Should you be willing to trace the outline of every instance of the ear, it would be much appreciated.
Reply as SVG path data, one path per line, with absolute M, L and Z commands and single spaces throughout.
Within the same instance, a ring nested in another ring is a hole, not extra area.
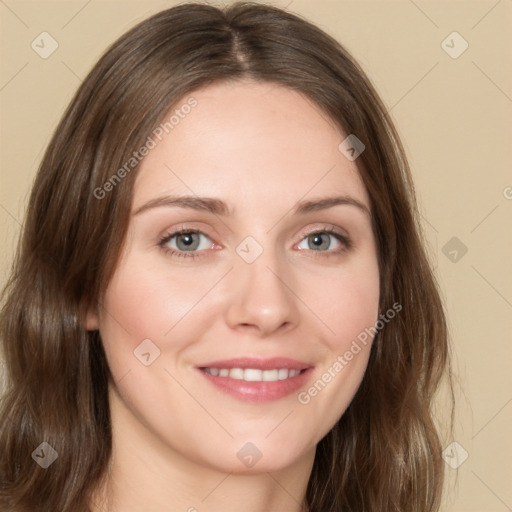
M 91 307 L 87 312 L 85 320 L 85 326 L 86 330 L 90 331 L 94 331 L 99 329 L 99 317 L 96 308 Z

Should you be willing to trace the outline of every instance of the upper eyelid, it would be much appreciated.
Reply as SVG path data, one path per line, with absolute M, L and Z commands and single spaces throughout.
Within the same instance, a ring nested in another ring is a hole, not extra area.
M 329 225 L 325 225 L 314 228 L 305 228 L 299 231 L 299 242 L 303 240 L 306 237 L 318 233 L 327 233 L 334 236 L 338 235 L 343 241 L 350 242 L 352 238 L 346 233 L 342 233 L 340 228 Z M 212 241 L 212 244 L 217 244 L 210 235 L 198 228 L 190 227 L 182 227 L 169 231 L 160 238 L 160 243 L 167 243 L 176 236 L 189 233 L 202 234 Z

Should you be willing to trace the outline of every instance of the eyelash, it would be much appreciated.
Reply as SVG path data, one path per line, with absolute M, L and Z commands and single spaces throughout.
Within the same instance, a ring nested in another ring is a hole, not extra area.
M 349 237 L 338 232 L 333 228 L 324 228 L 308 232 L 308 231 L 301 233 L 301 242 L 307 237 L 318 234 L 327 234 L 332 236 L 338 240 L 342 245 L 340 248 L 334 250 L 320 251 L 308 250 L 314 254 L 314 257 L 328 257 L 335 254 L 337 255 L 351 249 L 352 247 L 352 243 Z M 194 259 L 202 256 L 202 251 L 180 251 L 170 248 L 166 245 L 170 240 L 176 236 L 188 234 L 201 234 L 205 236 L 209 236 L 202 232 L 203 231 L 188 228 L 184 228 L 172 232 L 165 235 L 159 240 L 158 245 L 164 252 L 172 256 L 189 258 Z

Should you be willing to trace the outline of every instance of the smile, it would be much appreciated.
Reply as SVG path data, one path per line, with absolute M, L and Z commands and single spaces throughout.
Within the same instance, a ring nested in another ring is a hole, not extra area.
M 211 362 L 195 367 L 216 389 L 241 401 L 248 402 L 266 402 L 281 399 L 297 391 L 306 384 L 314 368 L 312 365 L 287 358 L 255 359 L 257 358 L 240 358 L 228 360 Z

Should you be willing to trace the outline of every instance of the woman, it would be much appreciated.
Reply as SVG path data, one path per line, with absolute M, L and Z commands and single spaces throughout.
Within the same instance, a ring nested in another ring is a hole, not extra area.
M 274 7 L 239 2 L 224 9 L 189 3 L 163 11 L 136 26 L 111 46 L 82 84 L 51 140 L 36 178 L 14 272 L 7 286 L 1 326 L 8 387 L 2 401 L 0 482 L 1 509 L 16 511 L 212 511 L 241 509 L 251 511 L 438 511 L 444 472 L 440 444 L 432 413 L 432 399 L 448 363 L 446 323 L 439 294 L 423 248 L 410 173 L 400 141 L 382 103 L 363 71 L 337 42 L 305 20 Z

